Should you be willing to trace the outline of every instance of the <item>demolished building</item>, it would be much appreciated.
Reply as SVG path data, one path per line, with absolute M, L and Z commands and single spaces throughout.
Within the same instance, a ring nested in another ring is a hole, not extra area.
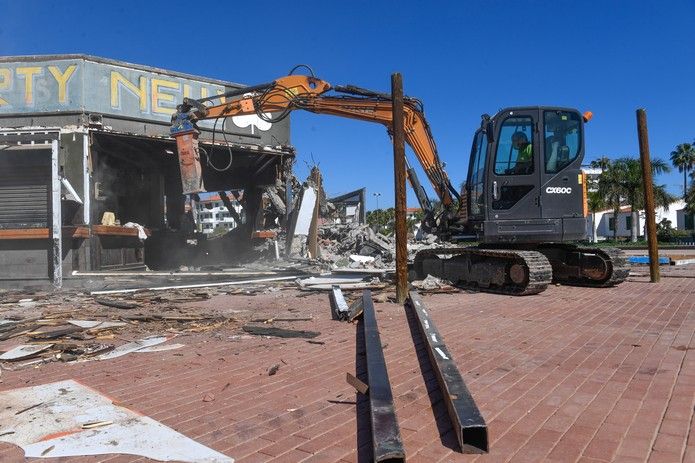
M 239 84 L 85 55 L 0 57 L 0 286 L 52 283 L 59 288 L 72 271 L 89 271 L 154 268 L 174 268 L 189 259 L 187 239 L 194 235 L 204 241 L 203 233 L 196 233 L 192 215 L 198 209 L 183 196 L 175 141 L 168 135 L 173 112 L 184 97 L 199 98 L 216 95 L 243 87 Z M 219 192 L 232 203 L 243 206 L 244 237 L 263 236 L 264 192 L 285 192 L 284 203 L 291 204 L 291 188 L 281 188 L 288 180 L 295 154 L 289 139 L 289 119 L 271 124 L 254 115 L 201 122 L 202 173 L 208 192 Z

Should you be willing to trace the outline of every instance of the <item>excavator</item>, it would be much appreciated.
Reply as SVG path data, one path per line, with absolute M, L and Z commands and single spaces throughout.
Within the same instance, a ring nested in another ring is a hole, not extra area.
M 481 291 L 514 295 L 541 293 L 551 282 L 570 285 L 605 287 L 617 285 L 627 278 L 629 271 L 626 256 L 619 249 L 582 246 L 576 243 L 586 238 L 587 180 L 581 169 L 584 152 L 584 124 L 591 119 L 591 112 L 580 114 L 576 109 L 544 106 L 506 108 L 491 116 L 484 114 L 473 139 L 466 183 L 460 192 L 453 186 L 440 158 L 421 102 L 415 98 L 404 97 L 404 127 L 406 140 L 423 169 L 441 205 L 435 208 L 418 179 L 414 168 L 407 162 L 407 176 L 424 214 L 423 228 L 445 240 L 476 241 L 478 245 L 424 250 L 415 255 L 410 274 L 421 279 L 428 274 L 449 280 L 460 286 L 474 288 Z M 271 82 L 231 91 L 221 95 L 199 99 L 184 98 L 172 118 L 171 134 L 176 140 L 184 194 L 204 192 L 196 121 L 254 114 L 268 122 L 277 122 L 297 110 L 380 123 L 392 132 L 392 95 L 352 86 L 334 86 L 316 77 L 310 69 L 309 75 L 288 74 Z

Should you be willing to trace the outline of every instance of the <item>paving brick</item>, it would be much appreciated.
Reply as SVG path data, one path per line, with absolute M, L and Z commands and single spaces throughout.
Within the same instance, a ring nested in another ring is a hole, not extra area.
M 665 278 L 657 285 L 629 281 L 613 289 L 552 287 L 540 295 L 521 298 L 473 293 L 425 296 L 425 301 L 490 428 L 491 454 L 486 456 L 461 455 L 449 448 L 450 426 L 427 355 L 421 356 L 422 341 L 413 342 L 411 325 L 401 306 L 377 303 L 377 315 L 408 461 L 484 462 L 489 461 L 608 461 L 608 453 L 616 461 L 667 461 L 677 457 L 694 461 L 692 419 L 695 373 L 695 342 L 695 279 Z M 355 391 L 345 384 L 345 372 L 364 371 L 364 357 L 355 355 L 357 326 L 330 321 L 325 293 L 294 300 L 292 291 L 252 297 L 221 296 L 193 305 L 205 310 L 210 307 L 263 308 L 265 314 L 301 303 L 301 308 L 315 320 L 296 327 L 320 331 L 325 345 L 312 345 L 300 340 L 250 338 L 232 342 L 202 334 L 187 336 L 180 356 L 157 354 L 130 355 L 111 361 L 69 365 L 52 364 L 20 372 L 4 372 L 0 390 L 73 377 L 188 436 L 242 461 L 288 461 L 352 462 L 369 460 L 369 423 L 364 404 L 331 404 L 329 400 L 355 401 Z M 108 460 L 134 462 L 142 459 L 124 455 L 65 459 L 61 463 Z M 18 453 L 0 442 L 0 461 Z M 282 363 L 279 372 L 271 378 L 264 371 L 272 363 Z M 216 401 L 203 404 L 200 399 L 208 392 L 215 393 Z

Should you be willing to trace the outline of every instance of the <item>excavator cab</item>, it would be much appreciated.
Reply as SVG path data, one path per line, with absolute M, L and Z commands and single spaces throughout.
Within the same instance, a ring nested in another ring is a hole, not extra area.
M 584 239 L 586 234 L 585 193 L 581 165 L 584 155 L 583 116 L 574 109 L 550 107 L 520 107 L 504 109 L 492 117 L 484 116 L 481 127 L 475 134 L 470 157 L 466 195 L 469 226 L 473 228 L 484 243 L 527 243 L 575 241 Z

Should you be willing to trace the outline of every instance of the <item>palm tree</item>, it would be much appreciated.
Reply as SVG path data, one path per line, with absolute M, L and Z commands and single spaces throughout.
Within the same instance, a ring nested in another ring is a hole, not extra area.
M 684 199 L 687 194 L 687 177 L 688 173 L 695 165 L 695 148 L 692 144 L 684 143 L 676 146 L 675 150 L 671 152 L 670 157 L 673 166 L 677 168 L 679 172 L 683 172 L 684 178 Z
M 691 180 L 692 178 L 691 184 L 686 194 L 685 199 L 686 204 L 685 207 L 687 213 L 695 214 L 695 172 L 691 173 Z
M 614 240 L 617 239 L 618 220 L 621 204 L 630 205 L 632 214 L 631 241 L 637 241 L 637 216 L 639 209 L 644 208 L 643 174 L 640 161 L 634 158 L 624 157 L 611 163 L 599 178 L 599 192 L 609 206 L 613 208 L 614 226 Z M 665 185 L 653 185 L 655 207 L 663 207 L 667 209 L 673 198 L 666 190 Z M 662 160 L 656 159 L 651 161 L 652 174 L 657 175 L 671 171 L 668 164 Z
M 611 161 L 607 156 L 602 156 L 601 158 L 594 160 L 590 162 L 590 166 L 593 168 L 599 168 L 604 170 L 610 165 Z
M 617 240 L 618 219 L 623 193 L 622 179 L 624 178 L 621 165 L 615 165 L 609 162 L 605 167 L 599 177 L 598 182 L 598 194 L 602 199 L 605 206 L 610 207 L 613 211 L 613 219 L 614 223 L 613 232 L 613 241 Z

